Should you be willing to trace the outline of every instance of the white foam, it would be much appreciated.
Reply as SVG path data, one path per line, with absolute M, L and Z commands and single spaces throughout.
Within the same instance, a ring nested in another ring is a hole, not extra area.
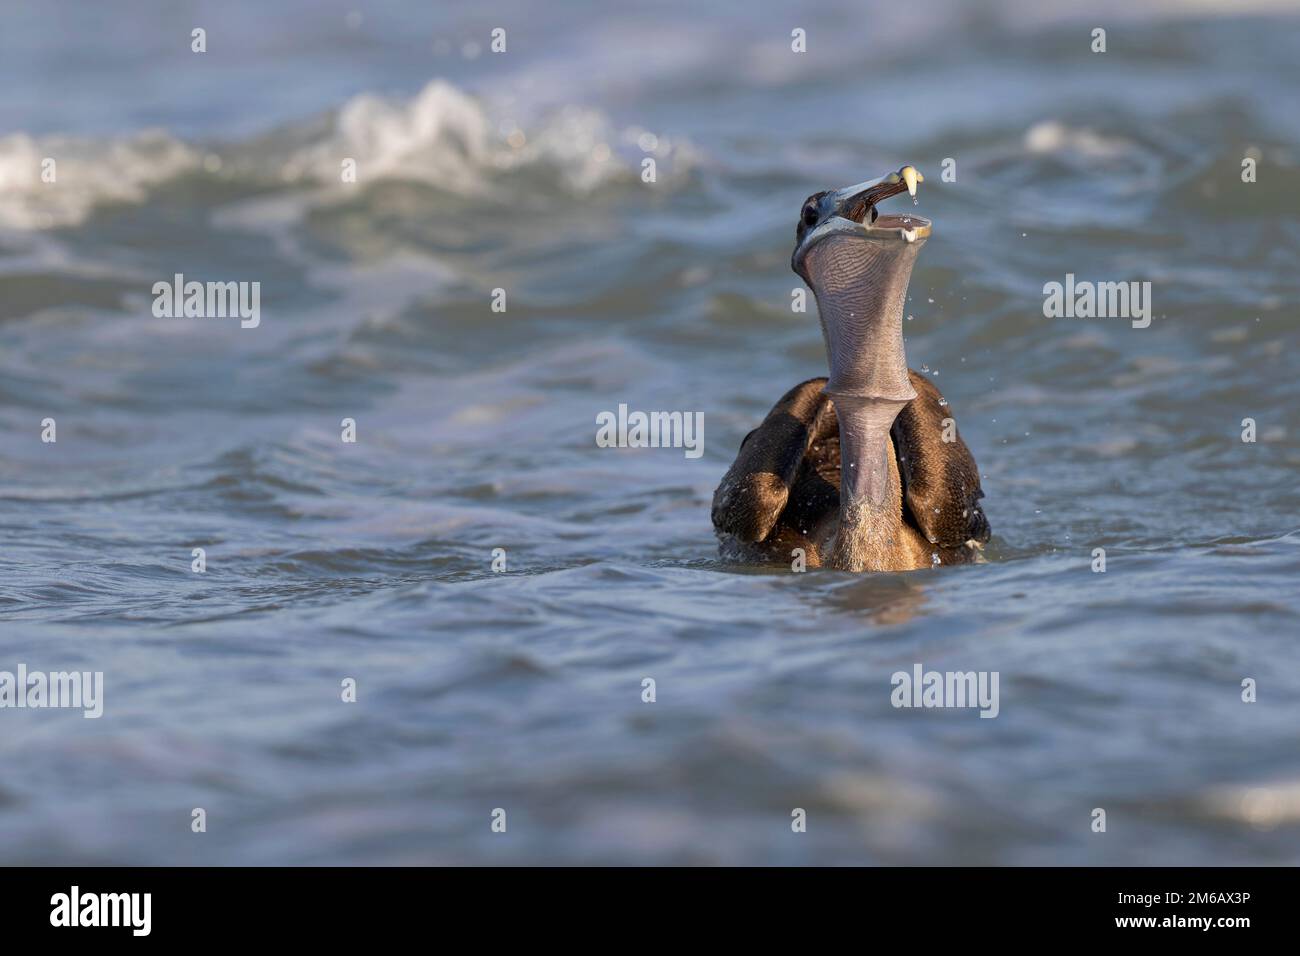
M 659 164 L 658 181 L 678 179 L 690 165 L 690 148 L 637 128 L 617 131 L 599 111 L 569 106 L 528 125 L 515 120 L 501 104 L 494 108 L 443 81 L 435 80 L 410 99 L 359 94 L 322 119 L 281 129 L 247 142 L 201 150 L 155 130 L 116 140 L 52 136 L 36 138 L 21 133 L 0 139 L 0 226 L 27 231 L 78 224 L 101 202 L 145 202 L 152 187 L 183 173 L 198 172 L 221 179 L 323 188 L 327 195 L 313 197 L 314 202 L 354 197 L 357 187 L 392 179 L 422 181 L 460 195 L 474 195 L 486 190 L 494 178 L 531 167 L 546 169 L 552 187 L 581 195 L 612 181 L 635 181 L 643 155 L 652 155 Z M 41 163 L 46 156 L 57 161 L 57 182 L 42 182 Z M 341 164 L 348 158 L 356 163 L 356 184 L 343 182 Z
M 1073 154 L 1083 158 L 1100 159 L 1113 159 L 1124 156 L 1134 148 L 1133 144 L 1121 138 L 1104 136 L 1088 128 L 1074 128 L 1055 120 L 1039 121 L 1028 129 L 1024 136 L 1024 147 L 1031 153 L 1040 155 Z
M 443 81 L 433 81 L 410 101 L 390 100 L 366 94 L 352 99 L 339 110 L 329 134 L 293 154 L 288 164 L 323 183 L 338 182 L 341 156 L 356 159 L 360 179 L 404 179 L 428 182 L 457 193 L 471 194 L 482 189 L 489 174 L 539 164 L 554 166 L 566 187 L 582 193 L 628 171 L 612 152 L 617 135 L 603 115 L 593 110 L 566 108 L 528 132 L 508 117 L 491 117 L 482 103 Z
M 104 140 L 64 136 L 34 138 L 22 132 L 0 138 L 0 226 L 30 230 L 80 223 L 95 205 L 102 202 L 142 202 L 151 186 L 199 166 L 199 153 L 161 131 L 145 131 L 128 138 Z M 45 160 L 54 159 L 52 183 L 42 179 Z

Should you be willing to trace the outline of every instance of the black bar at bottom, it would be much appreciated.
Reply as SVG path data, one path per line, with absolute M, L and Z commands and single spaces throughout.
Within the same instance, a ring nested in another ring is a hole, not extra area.
M 7 943 L 36 937 L 50 941 L 76 933 L 78 943 L 137 938 L 213 943 L 291 939 L 296 945 L 377 941 L 431 929 L 476 928 L 486 942 L 516 931 L 535 943 L 558 933 L 569 943 L 590 936 L 608 943 L 611 920 L 632 934 L 679 940 L 690 937 L 659 935 L 677 926 L 694 935 L 701 926 L 726 933 L 732 943 L 781 929 L 818 935 L 833 928 L 869 941 L 881 932 L 990 941 L 1042 939 L 1045 930 L 1068 940 L 1077 936 L 1184 940 L 1194 935 L 1229 943 L 1256 930 L 1284 930 L 1294 882 L 1293 869 L 1010 869 L 913 868 L 905 869 L 356 869 L 11 868 L 0 870 L 0 920 Z

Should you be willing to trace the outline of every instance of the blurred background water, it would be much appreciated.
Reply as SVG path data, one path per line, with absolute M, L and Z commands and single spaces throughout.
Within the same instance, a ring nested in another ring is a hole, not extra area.
M 106 713 L 0 710 L 0 863 L 1294 863 L 1300 860 L 1300 745 L 1297 296 L 1300 291 L 1300 13 L 1293 2 L 1102 2 L 1082 16 L 1067 2 L 606 4 L 289 2 L 0 4 L 0 669 L 103 670 Z M 734 567 L 718 562 L 708 503 L 740 440 L 787 387 L 825 370 L 816 314 L 791 314 L 793 226 L 805 195 L 893 170 L 909 161 L 928 174 L 918 210 L 937 224 L 913 276 L 906 328 L 909 363 L 936 376 L 981 467 L 994 536 L 983 566 L 871 576 Z M 893 709 L 889 675 L 919 662 L 932 669 L 1000 671 L 1001 715 Z M 1069 273 L 1088 280 L 1152 282 L 1153 321 L 1043 318 L 1042 286 Z M 596 415 L 619 406 L 704 412 L 706 450 L 596 448 Z M 151 287 L 173 277 L 261 282 L 261 321 L 154 318 Z M 208 833 L 190 833 L 192 807 L 207 809 Z M 791 833 L 791 808 L 808 810 L 807 834 Z M 207 573 L 190 573 L 191 548 L 207 549 Z M 357 160 L 358 183 L 340 183 L 341 159 Z M 340 702 L 342 678 L 357 679 L 359 702 Z M 1108 810 L 1108 833 L 1091 833 L 1092 808 Z M 508 810 L 508 833 L 489 832 L 495 807 Z M 357 420 L 357 444 L 340 442 L 342 418 Z M 1107 53 L 1090 52 L 1092 28 L 1107 29 Z M 58 443 L 40 442 L 43 418 L 57 419 Z M 1258 160 L 1258 182 L 1241 182 L 1242 158 Z M 192 28 L 207 30 L 207 53 L 190 52 Z M 807 30 L 808 53 L 790 52 L 793 28 Z M 507 53 L 488 50 L 494 27 L 506 28 Z M 57 184 L 39 178 L 45 156 L 57 158 Z M 1258 680 L 1258 703 L 1240 701 L 1245 677 Z

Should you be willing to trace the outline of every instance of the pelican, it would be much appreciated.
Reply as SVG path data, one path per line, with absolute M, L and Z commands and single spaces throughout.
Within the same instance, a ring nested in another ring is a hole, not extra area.
M 812 195 L 803 203 L 791 266 L 812 291 L 818 306 L 830 376 L 810 379 L 789 390 L 741 444 L 738 454 L 713 496 L 712 517 L 723 557 L 745 561 L 772 561 L 853 571 L 903 571 L 975 561 L 991 533 L 978 500 L 983 497 L 976 462 L 956 431 L 952 409 L 930 380 L 907 367 L 902 330 L 903 311 L 914 260 L 931 233 L 932 222 L 916 215 L 880 214 L 878 203 L 905 190 L 914 197 L 923 176 L 910 165 L 879 179 Z

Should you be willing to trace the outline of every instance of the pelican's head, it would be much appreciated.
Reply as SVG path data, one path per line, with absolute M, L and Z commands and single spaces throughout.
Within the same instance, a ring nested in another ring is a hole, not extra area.
M 903 214 L 881 214 L 877 207 L 881 201 L 906 190 L 915 199 L 918 183 L 925 182 L 922 174 L 912 166 L 907 165 L 883 177 L 839 189 L 815 193 L 804 201 L 796 231 L 796 245 L 792 258 L 792 269 L 812 287 L 815 278 L 807 272 L 809 252 L 826 239 L 837 236 L 886 241 L 915 242 L 930 236 L 932 222 L 920 216 Z
M 816 296 L 828 355 L 830 378 L 825 390 L 834 398 L 838 396 L 905 402 L 916 397 L 908 378 L 900 323 L 915 255 L 932 230 L 930 220 L 908 213 L 881 214 L 876 207 L 882 200 L 905 191 L 914 196 L 922 175 L 909 164 L 883 178 L 809 196 L 801 210 L 792 262 L 793 270 L 806 281 Z

